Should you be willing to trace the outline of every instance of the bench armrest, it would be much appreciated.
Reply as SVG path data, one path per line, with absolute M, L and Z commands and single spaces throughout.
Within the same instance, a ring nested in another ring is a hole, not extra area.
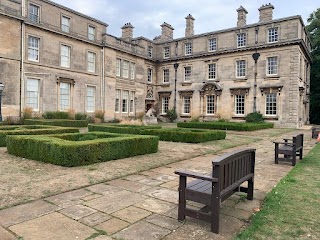
M 281 144 L 289 146 L 294 146 L 294 144 L 293 143 L 283 142 L 279 142 L 273 141 L 273 143 L 277 144 Z
M 292 139 L 288 139 L 284 138 L 283 140 L 286 142 L 291 141 L 292 143 L 293 140 Z
M 179 176 L 190 177 L 198 179 L 207 181 L 212 182 L 218 182 L 218 179 L 217 178 L 213 178 L 209 176 L 198 174 L 193 172 L 178 170 L 174 172 L 176 173 L 174 174 L 178 174 Z

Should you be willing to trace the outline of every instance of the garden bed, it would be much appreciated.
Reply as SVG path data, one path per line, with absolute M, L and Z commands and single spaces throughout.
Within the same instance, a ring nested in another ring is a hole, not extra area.
M 52 134 L 73 133 L 78 133 L 80 129 L 76 128 L 70 128 L 54 126 L 34 125 L 16 125 L 12 126 L 0 126 L 0 147 L 5 147 L 6 145 L 6 137 L 9 135 L 35 135 Z
M 24 124 L 29 125 L 49 125 L 53 126 L 72 127 L 77 127 L 79 128 L 88 126 L 88 121 L 86 120 L 77 120 L 59 119 L 25 119 L 24 122 Z
M 135 134 L 140 134 L 143 132 L 142 131 L 150 129 L 161 129 L 162 127 L 158 125 L 146 126 L 134 125 L 114 124 L 89 124 L 88 127 L 89 132 L 95 131 L 110 132 L 116 133 Z
M 266 122 L 260 123 L 255 123 L 235 122 L 222 122 L 215 121 L 211 122 L 180 122 L 176 125 L 180 128 L 191 128 L 212 129 L 226 130 L 245 131 L 254 131 L 264 129 L 273 128 L 275 124 L 271 123 L 264 123 Z
M 158 148 L 158 142 L 159 138 L 155 136 L 143 136 L 119 134 L 95 132 L 91 133 L 66 134 L 56 135 L 30 136 L 7 136 L 7 148 L 9 153 L 18 156 L 62 166 L 71 167 L 85 165 L 112 160 L 157 152 Z

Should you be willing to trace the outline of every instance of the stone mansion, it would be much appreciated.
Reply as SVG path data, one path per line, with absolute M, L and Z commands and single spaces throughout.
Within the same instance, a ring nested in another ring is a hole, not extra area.
M 194 33 L 194 17 L 189 14 L 186 18 L 185 37 L 173 39 L 174 28 L 165 21 L 161 26 L 161 35 L 151 40 L 144 37 L 133 38 L 133 27 L 130 22 L 123 25 L 121 37 L 115 37 L 107 33 L 108 24 L 47 0 L 0 0 L 0 80 L 5 86 L 2 96 L 2 114 L 5 119 L 8 115 L 20 117 L 25 107 L 31 107 L 35 113 L 41 114 L 46 111 L 66 111 L 71 110 L 91 114 L 98 110 L 104 111 L 107 120 L 139 116 L 151 107 L 155 107 L 158 118 L 165 117 L 167 110 L 176 109 L 179 121 L 187 121 L 197 117 L 203 120 L 226 119 L 240 121 L 249 113 L 256 111 L 262 113 L 266 120 L 285 127 L 298 127 L 308 123 L 309 118 L 310 68 L 310 42 L 302 19 L 299 15 L 273 20 L 273 4 L 262 5 L 258 10 L 260 15 L 258 23 L 246 24 L 247 10 L 241 6 L 237 11 L 238 20 L 234 28 L 220 30 L 198 34 Z

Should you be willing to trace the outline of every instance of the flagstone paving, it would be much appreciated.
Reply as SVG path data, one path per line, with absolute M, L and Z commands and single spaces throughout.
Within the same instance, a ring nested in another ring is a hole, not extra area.
M 265 196 L 293 167 L 288 164 L 274 164 L 274 147 L 272 143 L 275 137 L 263 137 L 263 140 L 252 143 L 245 147 L 256 148 L 255 189 L 253 201 L 249 201 L 235 194 L 222 203 L 220 221 L 221 221 L 220 234 L 210 233 L 210 224 L 194 219 L 188 218 L 184 224 L 177 221 L 178 183 L 178 177 L 173 173 L 177 169 L 186 169 L 202 173 L 207 173 L 211 171 L 211 161 L 218 156 L 232 150 L 230 149 L 222 151 L 215 155 L 208 155 L 197 157 L 165 166 L 131 175 L 118 179 L 98 184 L 56 195 L 28 203 L 5 209 L 0 211 L 0 240 L 11 240 L 19 238 L 26 240 L 61 240 L 80 239 L 110 240 L 114 239 L 131 240 L 150 240 L 154 239 L 173 240 L 187 239 L 194 240 L 230 239 L 241 229 L 247 225 L 252 214 L 259 209 Z M 296 132 L 305 132 L 304 155 L 314 146 L 315 141 L 310 138 L 310 131 L 302 130 L 293 130 L 276 138 L 280 140 L 284 137 L 290 137 Z M 191 207 L 200 208 L 199 204 L 193 203 Z M 232 149 L 239 149 L 244 146 Z

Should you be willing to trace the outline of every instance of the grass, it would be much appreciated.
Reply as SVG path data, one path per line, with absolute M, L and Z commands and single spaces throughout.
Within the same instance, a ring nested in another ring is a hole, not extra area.
M 253 217 L 251 225 L 237 236 L 235 239 L 320 239 L 320 232 L 319 228 L 320 218 L 320 161 L 320 144 L 318 144 L 302 161 L 298 163 L 294 169 L 285 177 L 280 182 L 266 197 L 263 204 L 262 210 Z

